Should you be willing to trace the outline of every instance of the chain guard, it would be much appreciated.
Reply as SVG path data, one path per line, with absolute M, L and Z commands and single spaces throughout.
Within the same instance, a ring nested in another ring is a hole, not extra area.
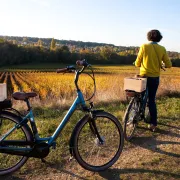
M 50 148 L 48 144 L 44 142 L 40 142 L 42 143 L 36 144 L 33 148 L 33 150 L 29 153 L 28 157 L 43 158 L 44 158 L 48 155 L 50 150 L 48 149 Z

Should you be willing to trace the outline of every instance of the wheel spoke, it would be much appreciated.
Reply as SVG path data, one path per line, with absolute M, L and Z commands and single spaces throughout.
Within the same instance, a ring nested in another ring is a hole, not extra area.
M 77 150 L 75 150 L 76 156 L 75 156 L 79 163 L 85 168 L 89 170 L 98 171 L 98 169 L 105 168 L 111 166 L 118 158 L 122 150 L 123 142 L 122 144 L 123 140 L 122 128 L 119 123 L 112 119 L 107 116 L 97 116 L 95 120 L 95 122 L 98 132 L 100 136 L 103 141 L 103 143 L 100 142 L 99 138 L 95 137 L 92 134 L 89 125 L 88 121 L 82 123 L 81 127 L 79 127 L 77 143 Z
M 26 162 L 28 158 L 18 155 L 14 155 L 10 154 L 0 153 L 0 175 L 4 175 L 12 172 L 18 169 L 19 168 Z M 1 117 L 0 124 L 0 139 L 10 130 L 18 123 L 17 120 L 4 117 Z M 23 128 L 19 128 L 17 129 L 16 129 L 5 138 L 4 140 L 23 140 L 27 141 L 27 132 L 24 131 Z M 18 148 L 18 146 L 8 145 L 5 147 Z
M 130 102 L 126 111 L 124 118 L 124 129 L 125 139 L 128 141 L 132 138 L 135 131 L 136 125 L 137 127 L 137 120 L 138 106 L 135 98 L 133 98 Z

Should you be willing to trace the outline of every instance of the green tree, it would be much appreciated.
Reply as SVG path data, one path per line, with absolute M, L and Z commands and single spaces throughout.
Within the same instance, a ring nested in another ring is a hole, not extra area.
M 15 46 L 17 44 L 17 40 L 14 40 L 12 41 Z
M 41 46 L 42 48 L 43 44 L 42 40 L 39 39 L 37 43 L 40 48 Z
M 4 41 L 1 37 L 0 39 L 0 43 L 4 43 Z
M 65 51 L 68 52 L 69 52 L 69 50 L 68 46 L 64 45 L 60 47 L 61 50 L 65 52 Z
M 50 49 L 53 50 L 55 50 L 56 46 L 56 43 L 53 37 L 52 39 Z
M 23 42 L 27 42 L 28 40 L 28 38 L 27 37 L 23 37 Z
M 110 58 L 113 52 L 113 48 L 109 46 L 104 46 L 106 47 L 102 47 L 100 53 L 102 57 L 106 60 L 110 60 Z

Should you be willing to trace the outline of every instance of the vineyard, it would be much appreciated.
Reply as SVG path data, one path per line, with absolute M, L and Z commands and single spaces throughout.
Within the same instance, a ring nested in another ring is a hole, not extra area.
M 10 98 L 13 92 L 21 91 L 26 92 L 35 92 L 38 94 L 38 98 L 41 100 L 57 98 L 62 99 L 68 99 L 72 98 L 76 96 L 74 82 L 74 73 L 58 74 L 54 71 L 55 72 L 34 71 L 28 70 L 29 71 L 18 70 L 12 71 L 0 72 L 0 83 L 7 83 L 8 97 Z M 97 88 L 96 99 L 102 101 L 115 100 L 117 99 L 124 100 L 125 96 L 123 89 L 123 81 L 124 77 L 134 76 L 132 75 L 138 74 L 138 69 L 130 66 L 125 66 L 121 67 L 115 66 L 105 66 L 101 67 L 97 66 L 94 69 L 95 73 L 96 83 Z M 159 96 L 165 93 L 170 93 L 179 92 L 180 86 L 180 73 L 177 68 L 172 68 L 162 73 L 160 87 L 158 92 Z M 82 74 L 79 80 L 79 85 L 82 91 L 86 98 L 90 97 L 94 90 L 93 86 L 93 82 L 91 78 L 86 74 Z
M 174 67 L 161 72 L 160 84 L 157 95 L 158 116 L 159 130 L 153 134 L 148 130 L 143 122 L 139 125 L 133 141 L 129 143 L 125 142 L 124 149 L 119 161 L 111 168 L 104 172 L 92 174 L 79 166 L 75 160 L 69 161 L 69 140 L 72 132 L 75 125 L 84 113 L 81 111 L 76 111 L 58 139 L 57 140 L 57 148 L 50 153 L 46 159 L 47 163 L 43 163 L 38 159 L 30 158 L 23 168 L 14 174 L 7 177 L 7 180 L 14 179 L 95 179 L 99 180 L 104 179 L 168 179 L 179 179 L 179 121 L 180 113 L 179 109 L 180 103 L 179 99 L 180 91 L 180 73 L 179 68 Z M 32 99 L 32 104 L 39 133 L 41 137 L 51 136 L 64 116 L 76 95 L 74 81 L 74 73 L 57 74 L 54 69 L 49 70 L 31 69 L 27 70 L 23 69 L 8 69 L 0 72 L 0 83 L 7 83 L 8 93 L 8 98 L 11 98 L 13 92 L 19 91 L 30 92 L 35 92 L 39 95 Z M 119 119 L 121 123 L 128 102 L 123 89 L 123 83 L 124 77 L 131 77 L 138 73 L 139 69 L 132 66 L 95 66 L 94 68 L 96 83 L 96 95 L 94 99 L 95 109 L 103 109 L 111 113 Z M 93 80 L 86 74 L 81 74 L 79 81 L 79 86 L 87 99 L 93 92 Z M 14 100 L 13 107 L 23 113 L 25 109 L 25 103 Z

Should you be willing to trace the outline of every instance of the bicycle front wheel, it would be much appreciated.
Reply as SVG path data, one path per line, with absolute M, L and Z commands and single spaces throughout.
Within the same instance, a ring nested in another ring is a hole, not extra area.
M 118 159 L 122 151 L 123 147 L 124 139 L 123 134 L 123 130 L 121 125 L 117 118 L 116 118 L 112 115 L 106 112 L 102 111 L 103 112 L 98 112 L 94 115 L 94 119 L 95 125 L 99 134 L 101 138 L 101 140 L 98 138 L 97 133 L 95 133 L 91 124 L 92 119 L 88 117 L 84 119 L 78 124 L 73 143 L 74 145 L 73 154 L 76 159 L 81 166 L 88 170 L 96 172 L 105 170 L 106 169 L 113 165 Z
M 10 154 L 0 153 L 0 175 L 5 175 L 13 172 L 20 168 L 27 161 L 28 157 L 17 155 Z M 5 137 L 7 133 L 19 123 L 22 119 L 19 117 L 9 112 L 2 112 L 0 115 L 0 140 Z M 25 141 L 32 141 L 32 135 L 28 126 L 24 125 L 23 127 L 17 128 L 12 132 L 4 139 L 6 142 L 6 140 L 13 141 L 11 140 L 18 141 L 20 140 Z M 0 148 L 6 147 L 7 148 L 17 148 L 17 146 L 3 145 L 3 141 L 2 140 L 2 144 L 0 144 Z
M 132 98 L 128 106 L 124 115 L 123 121 L 124 125 L 124 136 L 125 140 L 130 141 L 132 138 L 134 134 L 135 130 L 137 126 L 137 118 L 138 106 L 137 102 L 135 98 Z

